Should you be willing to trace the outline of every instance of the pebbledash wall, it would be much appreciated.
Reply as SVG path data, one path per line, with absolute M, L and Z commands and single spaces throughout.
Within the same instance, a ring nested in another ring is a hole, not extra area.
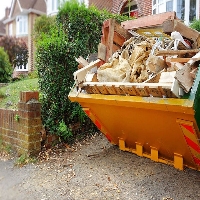
M 39 100 L 39 92 L 34 92 L 29 91 L 25 92 L 20 92 L 20 100 L 18 104 L 18 110 L 14 110 L 0 109 L 0 137 L 3 142 L 3 144 L 8 145 L 14 150 L 18 152 L 18 154 L 23 154 L 25 153 L 33 155 L 39 153 L 41 149 L 41 132 L 42 128 L 41 113 L 41 105 L 38 100 Z

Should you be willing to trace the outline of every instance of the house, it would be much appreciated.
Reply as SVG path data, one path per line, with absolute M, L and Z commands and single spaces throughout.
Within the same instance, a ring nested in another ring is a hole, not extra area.
M 47 15 L 50 16 L 56 15 L 58 11 L 59 6 L 64 2 L 67 0 L 46 0 L 47 4 Z M 81 3 L 84 3 L 87 7 L 88 5 L 88 0 L 77 0 Z
M 133 0 L 106 0 L 108 1 L 100 0 L 89 0 L 89 6 L 93 5 L 97 7 L 99 9 L 106 9 L 111 12 L 121 14 L 133 16 L 135 17 L 146 16 L 153 14 L 156 14 L 171 11 L 175 11 L 178 18 L 182 20 L 188 25 L 194 19 L 199 19 L 200 11 L 200 0 L 186 0 L 188 1 L 182 0 Z
M 38 16 L 45 14 L 46 14 L 46 1 L 44 0 L 12 0 L 11 6 L 9 12 L 9 14 L 7 13 L 3 22 L 5 25 L 5 34 L 11 36 L 15 36 L 24 40 L 28 46 L 29 54 L 28 64 L 26 66 L 22 66 L 18 67 L 14 70 L 13 76 L 16 76 L 20 74 L 26 74 L 34 69 L 34 46 L 32 38 L 32 34 L 35 20 Z

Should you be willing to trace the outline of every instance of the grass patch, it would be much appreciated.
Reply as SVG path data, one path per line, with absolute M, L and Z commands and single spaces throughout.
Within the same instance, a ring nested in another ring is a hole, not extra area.
M 23 154 L 17 158 L 15 162 L 15 166 L 21 167 L 27 164 L 32 163 L 36 163 L 37 162 L 37 158 L 36 157 L 32 157 L 26 154 Z
M 33 78 L 35 79 L 24 79 L 11 83 L 10 82 L 7 86 L 0 88 L 0 99 L 1 97 L 0 104 L 0 108 L 13 109 L 17 109 L 17 104 L 19 101 L 20 95 L 20 91 L 37 91 L 39 90 L 38 85 L 38 78 Z

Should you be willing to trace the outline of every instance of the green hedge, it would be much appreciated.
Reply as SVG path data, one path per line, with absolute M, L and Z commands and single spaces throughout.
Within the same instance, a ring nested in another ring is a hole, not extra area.
M 49 132 L 57 134 L 66 140 L 69 140 L 74 133 L 69 124 L 79 123 L 81 124 L 80 131 L 91 129 L 94 129 L 90 121 L 77 103 L 71 103 L 68 98 L 70 90 L 74 83 L 73 74 L 77 69 L 78 63 L 74 60 L 80 56 L 86 58 L 89 54 L 97 52 L 98 46 L 102 32 L 102 24 L 104 20 L 112 17 L 123 21 L 128 18 L 116 15 L 113 15 L 105 11 L 99 11 L 94 7 L 87 9 L 84 4 L 79 4 L 77 0 L 72 0 L 64 3 L 60 9 L 55 22 L 54 25 L 49 17 L 42 17 L 36 21 L 35 39 L 37 48 L 36 55 L 36 61 L 39 79 L 39 84 L 41 93 L 42 105 L 42 118 L 44 126 Z M 44 27 L 40 24 L 47 24 Z M 47 23 L 43 23 L 46 19 Z
M 8 55 L 4 50 L 4 48 L 0 47 L 0 83 L 6 83 L 10 81 L 11 79 L 11 75 L 13 70 L 12 69 L 11 64 L 10 64 Z

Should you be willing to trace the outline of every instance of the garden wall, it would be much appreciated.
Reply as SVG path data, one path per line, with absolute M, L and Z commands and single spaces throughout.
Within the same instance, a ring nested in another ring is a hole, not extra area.
M 41 149 L 41 132 L 42 128 L 41 113 L 41 105 L 38 100 L 39 100 L 39 92 L 20 92 L 20 101 L 18 104 L 18 110 L 0 109 L 0 137 L 4 145 L 8 146 L 12 149 L 17 151 L 19 155 L 25 153 L 33 155 L 39 153 Z

